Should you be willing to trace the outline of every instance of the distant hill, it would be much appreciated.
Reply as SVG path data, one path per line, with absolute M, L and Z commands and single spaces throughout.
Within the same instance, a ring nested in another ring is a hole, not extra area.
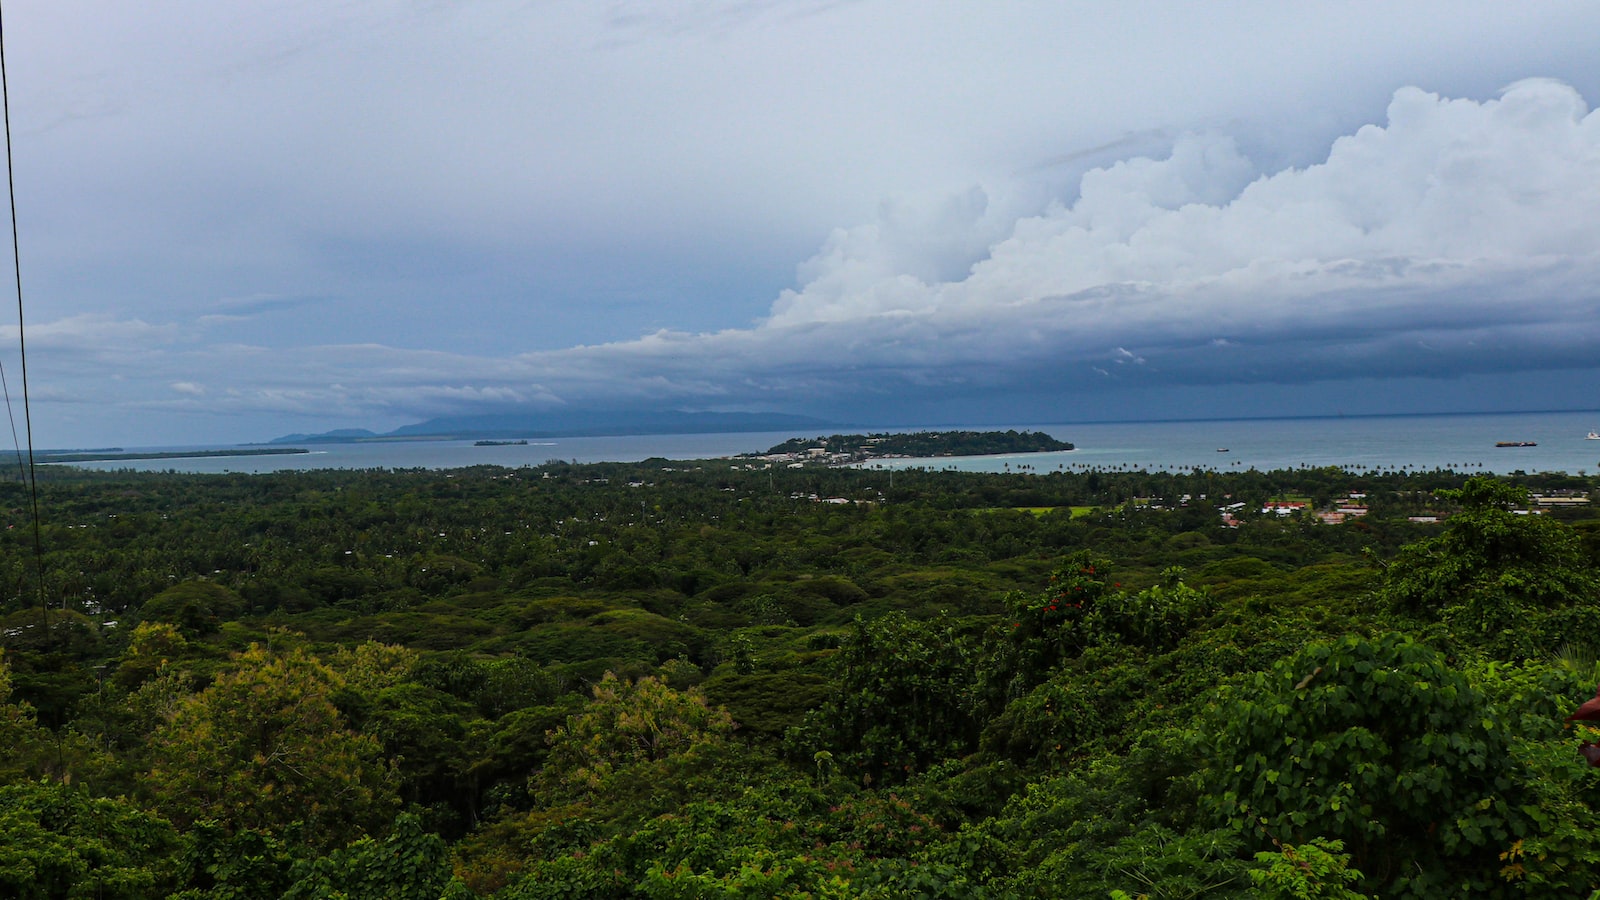
M 364 429 L 339 429 L 319 434 L 293 434 L 274 439 L 269 444 L 312 443 L 348 443 L 380 441 L 457 439 L 466 440 L 554 437 L 719 433 L 808 430 L 835 424 L 811 417 L 776 413 L 728 413 L 668 411 L 612 412 L 565 411 L 542 414 L 503 414 L 439 417 L 381 434 Z
M 287 443 L 330 442 L 350 442 L 379 437 L 376 433 L 366 429 L 351 428 L 347 429 L 339 429 L 319 434 L 306 434 L 296 433 L 277 438 L 269 442 L 274 444 Z

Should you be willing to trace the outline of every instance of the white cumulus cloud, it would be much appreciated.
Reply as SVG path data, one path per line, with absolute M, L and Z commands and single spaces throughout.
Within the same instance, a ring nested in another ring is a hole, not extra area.
M 1364 375 L 1539 369 L 1594 359 L 1600 330 L 1600 120 L 1572 87 L 1551 80 L 1527 80 L 1486 101 L 1446 98 L 1410 87 L 1395 92 L 1385 120 L 1333 141 L 1322 163 L 1259 174 L 1226 135 L 1186 135 L 1164 159 L 1134 158 L 1086 173 L 1076 196 L 1005 224 L 1004 233 L 974 254 L 972 243 L 996 230 L 982 191 L 974 190 L 914 218 L 887 211 L 873 224 L 837 231 L 801 270 L 805 284 L 778 297 L 768 317 L 752 329 L 698 335 L 656 334 L 631 342 L 533 355 L 558 395 L 595 396 L 624 385 L 664 387 L 684 397 L 739 398 L 847 390 L 861 372 L 876 373 L 879 391 L 918 390 L 933 369 L 975 387 L 1036 381 L 1068 383 L 1122 361 L 1112 376 L 1158 383 L 1345 378 L 1357 360 Z M 1410 352 L 1425 337 L 1430 354 Z

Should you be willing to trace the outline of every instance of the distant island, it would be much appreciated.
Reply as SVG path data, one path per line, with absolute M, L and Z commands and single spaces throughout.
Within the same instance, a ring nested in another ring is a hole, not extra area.
M 268 444 L 349 443 L 444 440 L 516 440 L 532 438 L 724 433 L 772 431 L 779 432 L 830 426 L 837 424 L 810 417 L 777 413 L 744 413 L 657 411 L 561 411 L 539 414 L 526 413 L 440 417 L 383 433 L 357 428 L 338 429 L 318 434 L 291 434 L 271 440 Z
M 844 434 L 813 438 L 795 438 L 775 446 L 759 456 L 776 457 L 812 458 L 832 463 L 857 462 L 878 458 L 921 458 L 1063 451 L 1075 450 L 1074 444 L 1056 439 L 1042 432 L 1007 431 L 929 431 L 910 433 Z
M 530 442 L 526 439 L 519 439 L 515 440 L 477 440 L 474 445 L 479 447 L 500 446 L 526 446 Z
M 234 448 L 228 449 L 177 451 L 122 451 L 118 449 L 103 451 L 45 451 L 34 454 L 34 461 L 43 464 L 60 464 L 82 462 L 97 462 L 127 460 L 192 459 L 198 458 L 239 457 L 274 455 L 303 454 L 310 452 L 303 448 Z

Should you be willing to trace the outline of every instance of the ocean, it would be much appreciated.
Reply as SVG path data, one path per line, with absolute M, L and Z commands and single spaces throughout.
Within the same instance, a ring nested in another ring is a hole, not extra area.
M 1437 468 L 1498 473 L 1556 471 L 1583 474 L 1600 471 L 1600 440 L 1586 440 L 1587 433 L 1600 430 L 1600 412 L 1531 413 L 1183 421 L 997 426 L 941 426 L 929 429 L 1038 430 L 1077 445 L 1075 451 L 923 460 L 885 460 L 868 464 L 875 467 L 921 467 L 983 472 L 1109 469 L 1188 470 L 1198 468 L 1222 471 L 1337 466 L 1358 470 L 1427 470 Z M 648 458 L 701 459 L 759 452 L 798 435 L 792 432 L 588 437 L 531 439 L 527 445 L 477 447 L 472 441 L 385 442 L 305 445 L 311 453 L 295 455 L 111 461 L 74 464 L 84 468 L 202 473 L 253 473 L 316 469 L 451 469 L 483 464 L 510 467 L 537 466 L 552 460 L 580 462 L 631 462 Z M 147 448 L 151 450 L 225 449 L 212 446 Z M 1501 441 L 1536 443 L 1527 447 L 1495 447 Z M 911 430 L 852 427 L 840 431 Z

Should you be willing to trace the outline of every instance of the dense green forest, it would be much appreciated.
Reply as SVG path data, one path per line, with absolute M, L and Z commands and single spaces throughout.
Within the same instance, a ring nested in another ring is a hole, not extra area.
M 1527 490 L 1588 492 L 1594 479 L 1556 474 L 1497 480 L 1440 472 L 961 473 L 818 468 L 753 470 L 742 462 L 653 460 L 630 464 L 208 476 L 40 470 L 37 532 L 25 484 L 0 485 L 0 895 L 33 898 L 464 898 L 1587 897 L 1600 880 L 1600 774 L 1578 751 L 1600 732 L 1562 719 L 1595 692 L 1600 619 L 1600 525 L 1582 508 L 1521 515 Z M 1355 493 L 1367 513 L 1330 526 L 1309 515 Z M 1262 506 L 1290 498 L 1308 506 L 1289 516 Z

